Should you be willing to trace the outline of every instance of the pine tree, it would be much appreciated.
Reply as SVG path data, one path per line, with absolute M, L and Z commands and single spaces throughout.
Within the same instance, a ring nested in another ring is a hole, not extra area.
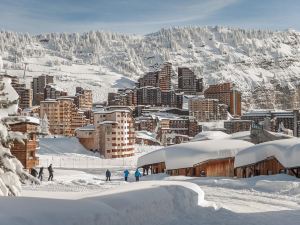
M 7 123 L 11 121 L 11 118 L 7 115 L 13 113 L 13 110 L 17 111 L 17 102 L 18 96 L 14 90 L 11 86 L 9 78 L 5 77 L 0 77 L 0 84 L 4 87 L 0 92 L 0 99 L 1 103 L 0 108 L 0 196 L 19 196 L 21 193 L 21 184 L 27 181 L 32 181 L 36 183 L 40 183 L 37 180 L 23 170 L 23 166 L 17 158 L 11 154 L 10 149 L 11 145 L 14 140 L 22 142 L 23 139 L 26 138 L 24 135 L 16 132 L 9 131 L 8 128 Z

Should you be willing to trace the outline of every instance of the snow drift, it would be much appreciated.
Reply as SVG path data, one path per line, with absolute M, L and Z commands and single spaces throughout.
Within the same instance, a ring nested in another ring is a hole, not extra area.
M 151 224 L 181 224 L 186 219 L 181 215 L 187 215 L 198 210 L 205 215 L 205 212 L 213 213 L 214 209 L 205 207 L 215 205 L 204 200 L 204 193 L 198 185 L 185 182 L 175 182 L 162 181 L 150 182 L 128 185 L 121 189 L 108 192 L 101 196 L 96 196 L 75 200 L 44 199 L 34 198 L 2 199 L 0 203 L 1 209 L 0 214 L 1 224 L 6 225 L 14 224 L 15 225 L 23 224 L 40 225 L 77 224 L 93 225 L 98 224 L 105 225 L 120 224 L 124 225 Z M 12 213 L 18 210 L 18 214 Z

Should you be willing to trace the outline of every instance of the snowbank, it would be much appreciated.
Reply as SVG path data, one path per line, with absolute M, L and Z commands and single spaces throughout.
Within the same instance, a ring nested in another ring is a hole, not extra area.
M 204 200 L 204 193 L 198 185 L 190 183 L 174 181 L 173 182 L 163 181 L 153 182 L 143 182 L 136 184 L 126 185 L 121 189 L 112 191 L 100 196 L 96 196 L 75 200 L 32 198 L 3 198 L 0 202 L 1 210 L 0 212 L 1 224 L 6 225 L 14 224 L 15 225 L 22 224 L 41 225 L 72 224 L 83 224 L 87 225 L 96 224 L 106 225 L 119 224 L 126 225 L 145 224 L 185 224 L 185 218 L 181 215 L 187 215 L 198 210 L 203 215 L 209 214 L 216 211 L 212 208 L 205 208 L 208 206 L 213 206 L 213 204 L 209 203 Z
M 290 138 L 292 139 L 287 139 L 271 141 L 259 144 L 245 149 L 237 154 L 235 160 L 235 168 L 256 163 L 265 159 L 269 157 L 275 157 L 284 167 L 288 168 L 299 167 L 300 165 L 300 138 Z

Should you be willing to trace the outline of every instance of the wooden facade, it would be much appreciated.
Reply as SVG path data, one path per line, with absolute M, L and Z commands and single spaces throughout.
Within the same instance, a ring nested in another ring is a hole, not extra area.
M 254 176 L 265 175 L 272 175 L 277 174 L 284 173 L 298 177 L 300 177 L 300 167 L 294 168 L 286 168 L 274 157 L 270 157 L 263 160 L 254 164 L 248 165 L 241 167 L 236 168 L 235 170 L 236 172 L 236 176 L 239 178 L 245 178 Z
M 233 157 L 229 157 L 231 158 L 218 159 L 206 161 L 198 164 L 194 165 L 194 176 L 199 176 L 218 177 L 234 177 L 234 159 Z
M 150 171 L 152 173 L 150 174 L 164 173 L 166 169 L 165 162 L 158 162 L 160 163 L 156 163 L 142 166 L 143 171 L 143 175 L 148 175 Z
M 24 144 L 17 141 L 14 141 L 14 142 L 11 148 L 11 152 L 22 164 L 24 168 L 30 170 L 35 167 L 39 164 L 39 160 L 36 156 L 36 150 L 38 149 L 37 130 L 38 125 L 33 123 L 25 122 L 19 122 L 21 123 L 11 124 L 9 126 L 11 131 L 19 132 L 23 133 L 27 133 L 28 139 L 23 140 Z

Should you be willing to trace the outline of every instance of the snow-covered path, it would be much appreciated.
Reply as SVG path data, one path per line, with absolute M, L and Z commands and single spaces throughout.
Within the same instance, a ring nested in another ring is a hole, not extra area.
M 206 200 L 212 201 L 217 203 L 221 207 L 237 213 L 252 213 L 272 211 L 291 210 L 300 210 L 300 205 L 293 199 L 295 198 L 282 197 L 278 195 L 265 193 L 246 190 L 237 190 L 225 188 L 216 187 L 200 186 L 205 192 Z
M 202 224 L 213 225 L 217 224 L 238 225 L 244 224 L 249 225 L 295 225 L 300 223 L 300 180 L 286 175 L 281 175 L 243 179 L 211 178 L 172 177 L 162 174 L 142 177 L 139 183 L 134 182 L 133 175 L 133 167 L 131 171 L 131 177 L 128 183 L 123 181 L 123 172 L 124 168 L 120 167 L 110 168 L 112 175 L 112 182 L 106 182 L 104 178 L 105 169 L 55 169 L 55 181 L 51 182 L 44 181 L 41 186 L 28 185 L 24 186 L 23 196 L 29 197 L 30 201 L 36 200 L 42 204 L 53 204 L 58 200 L 75 210 L 81 205 L 91 210 L 89 218 L 99 213 L 93 209 L 93 204 L 102 205 L 112 208 L 107 212 L 111 221 L 118 221 L 118 215 L 122 220 L 122 224 L 179 224 Z M 88 224 L 111 224 L 101 219 L 101 223 L 85 223 Z M 75 204 L 69 205 L 68 200 L 76 200 Z M 127 211 L 129 218 L 123 216 Z M 152 222 L 153 216 L 158 217 Z M 64 220 L 65 215 L 59 215 Z M 82 219 L 79 214 L 77 219 Z M 138 212 L 131 211 L 138 209 Z

